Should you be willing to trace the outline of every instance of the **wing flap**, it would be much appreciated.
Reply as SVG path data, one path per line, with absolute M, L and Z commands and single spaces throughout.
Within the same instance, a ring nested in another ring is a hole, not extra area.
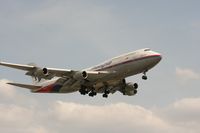
M 97 74 L 111 74 L 116 72 L 106 71 L 87 71 L 87 73 L 96 75 Z
M 89 81 L 96 81 L 101 80 L 101 81 L 105 80 L 105 81 L 116 73 L 115 71 L 86 71 L 87 75 L 88 75 L 87 78 Z
M 75 71 L 68 69 L 64 69 L 50 68 L 46 68 L 48 73 L 54 75 L 58 77 L 63 77 L 64 76 L 68 77 L 72 77 L 72 75 L 73 75 Z
M 31 90 L 35 90 L 41 88 L 41 86 L 31 85 L 27 84 L 13 83 L 7 83 L 7 84 L 19 87 L 24 88 Z

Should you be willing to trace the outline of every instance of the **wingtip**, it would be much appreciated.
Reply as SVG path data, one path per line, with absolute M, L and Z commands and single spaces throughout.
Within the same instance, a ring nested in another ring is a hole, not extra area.
M 7 83 L 6 84 L 12 85 L 14 83 L 9 82 Z

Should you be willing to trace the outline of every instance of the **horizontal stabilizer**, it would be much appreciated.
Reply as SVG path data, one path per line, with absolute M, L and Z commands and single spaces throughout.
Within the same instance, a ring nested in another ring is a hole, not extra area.
M 7 84 L 15 86 L 24 88 L 28 89 L 33 90 L 41 88 L 41 86 L 31 85 L 26 84 L 14 83 L 7 83 Z

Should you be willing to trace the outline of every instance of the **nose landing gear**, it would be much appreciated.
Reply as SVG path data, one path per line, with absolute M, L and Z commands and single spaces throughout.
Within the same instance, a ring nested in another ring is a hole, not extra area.
M 146 70 L 143 74 L 144 74 L 142 77 L 143 80 L 147 80 L 148 79 L 146 75 L 146 71 L 147 72 Z
M 143 80 L 147 80 L 148 79 L 146 75 L 143 75 L 142 78 Z

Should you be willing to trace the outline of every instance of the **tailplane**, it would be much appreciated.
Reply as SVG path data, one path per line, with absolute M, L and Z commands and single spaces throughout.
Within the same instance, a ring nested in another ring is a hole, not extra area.
M 27 84 L 13 83 L 7 83 L 7 84 L 19 87 L 28 89 L 32 91 L 36 90 L 42 87 L 43 86 L 31 85 Z

